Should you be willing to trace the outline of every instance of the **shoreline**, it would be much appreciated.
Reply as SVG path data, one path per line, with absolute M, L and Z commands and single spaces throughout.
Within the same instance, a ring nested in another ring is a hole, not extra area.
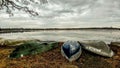
M 13 41 L 9 42 L 7 40 L 6 45 L 8 46 L 4 46 L 5 44 L 3 46 L 5 47 L 0 47 L 0 68 L 19 68 L 17 67 L 26 68 L 98 68 L 96 67 L 103 68 L 119 68 L 120 66 L 120 46 L 117 46 L 113 44 L 111 45 L 109 45 L 111 49 L 115 52 L 115 55 L 111 58 L 104 57 L 91 53 L 87 51 L 83 50 L 83 52 L 81 56 L 77 61 L 69 62 L 61 55 L 61 51 L 60 50 L 61 46 L 63 43 L 64 42 L 59 42 L 59 47 L 57 48 L 44 53 L 40 54 L 25 56 L 20 58 L 13 59 L 9 59 L 8 56 L 16 47 L 17 46 L 12 46 L 18 44 L 18 43 L 22 43 L 24 41 L 20 41 L 20 42 L 16 40 L 17 41 Z M 13 43 L 15 44 L 12 44 Z M 10 45 L 11 44 L 13 45 Z
M 55 30 L 53 31 L 66 30 L 120 30 L 120 28 L 1 28 L 0 31 L 0 33 L 16 33 L 20 32 L 18 33 L 22 32 L 21 33 L 25 32 L 29 32 L 40 31 L 51 31 Z

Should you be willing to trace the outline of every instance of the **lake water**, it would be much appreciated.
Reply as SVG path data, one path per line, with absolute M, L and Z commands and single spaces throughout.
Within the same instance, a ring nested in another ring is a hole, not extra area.
M 8 33 L 0 34 L 0 38 L 11 39 L 37 39 L 45 41 L 47 40 L 56 41 L 61 41 L 74 40 L 78 41 L 91 40 L 101 40 L 107 42 L 105 43 L 110 43 L 112 41 L 120 41 L 120 30 L 54 30 L 52 31 L 42 31 L 30 32 L 16 33 Z

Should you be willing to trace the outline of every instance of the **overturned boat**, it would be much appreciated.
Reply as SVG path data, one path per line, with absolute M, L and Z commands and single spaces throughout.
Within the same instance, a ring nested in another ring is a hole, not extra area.
M 71 62 L 72 61 L 73 61 L 77 60 L 80 56 L 82 52 L 80 44 L 76 41 L 68 41 L 64 43 L 61 47 L 61 53 L 65 58 Z
M 58 47 L 58 42 L 50 41 L 29 41 L 31 42 L 27 42 L 20 45 L 11 53 L 9 57 L 12 58 L 17 58 L 22 57 L 28 55 L 32 55 L 45 52 L 47 51 L 55 48 Z
M 80 42 L 81 45 L 83 49 L 84 49 L 96 54 L 107 57 L 111 57 L 115 54 L 114 53 L 110 48 L 105 42 L 101 41 L 93 40 L 95 41 L 92 41 Z

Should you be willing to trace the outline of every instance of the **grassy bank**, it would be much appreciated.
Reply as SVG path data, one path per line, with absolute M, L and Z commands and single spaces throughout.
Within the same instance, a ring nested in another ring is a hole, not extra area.
M 76 61 L 72 62 L 67 62 L 69 61 L 65 59 L 61 54 L 60 48 L 63 43 L 61 42 L 59 43 L 59 47 L 55 49 L 45 53 L 35 55 L 25 56 L 21 58 L 16 59 L 12 59 L 8 58 L 9 54 L 16 48 L 17 44 L 19 44 L 25 42 L 25 40 L 21 40 L 17 41 L 16 40 L 12 40 L 12 42 L 11 42 L 8 40 L 6 40 L 10 42 L 4 42 L 4 44 L 1 44 L 0 42 L 0 68 L 120 68 L 120 47 L 118 46 L 110 45 L 111 49 L 115 52 L 115 54 L 112 58 L 108 58 L 96 55 L 84 50 L 83 51 L 83 52 L 80 58 Z

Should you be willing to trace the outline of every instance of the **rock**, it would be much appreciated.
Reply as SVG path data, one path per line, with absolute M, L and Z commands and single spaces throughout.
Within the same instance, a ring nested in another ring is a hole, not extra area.
M 120 42 L 111 42 L 110 45 L 119 46 L 120 46 Z
M 38 41 L 40 42 L 36 41 L 32 41 L 30 42 L 31 41 L 24 43 L 19 46 L 10 54 L 10 58 L 17 58 L 22 57 L 26 55 L 31 55 L 35 54 L 42 53 L 55 48 L 58 47 L 58 42 L 52 42 L 44 41 L 42 42 Z
M 71 62 L 72 61 L 73 61 L 77 60 L 80 56 L 82 52 L 80 44 L 76 41 L 68 41 L 64 43 L 62 47 L 61 45 L 61 53 L 65 58 Z
M 86 42 L 80 42 L 80 43 L 84 49 L 96 54 L 107 57 L 111 57 L 115 54 L 114 53 L 106 43 L 102 41 L 88 41 Z

